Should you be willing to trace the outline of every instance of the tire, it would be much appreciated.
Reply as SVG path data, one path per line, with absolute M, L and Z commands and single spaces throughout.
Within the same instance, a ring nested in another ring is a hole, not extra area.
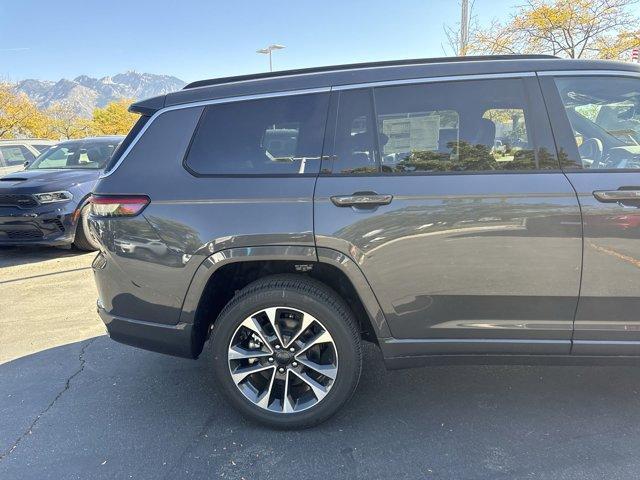
M 95 251 L 99 249 L 99 243 L 94 239 L 89 230 L 88 221 L 88 217 L 90 205 L 86 204 L 81 210 L 80 217 L 76 230 L 76 232 L 73 244 L 77 249 L 85 251 Z
M 323 284 L 310 278 L 293 275 L 274 275 L 252 283 L 239 292 L 225 307 L 215 322 L 209 347 L 212 351 L 214 375 L 222 392 L 230 404 L 247 417 L 273 428 L 284 429 L 308 428 L 326 420 L 340 409 L 354 394 L 361 372 L 362 356 L 359 331 L 353 314 L 342 298 Z M 230 346 L 245 353 L 245 345 L 255 348 L 255 343 L 260 345 L 260 350 L 251 350 L 239 360 L 230 357 Z M 254 367 L 267 369 L 248 375 L 236 385 L 236 380 L 244 375 L 244 369 Z M 261 336 L 257 340 L 254 320 L 263 325 Z M 271 318 L 276 318 L 280 335 L 273 326 Z M 256 351 L 262 357 L 246 360 Z M 328 375 L 318 374 L 320 367 Z M 254 385 L 262 385 L 262 393 Z M 297 353 L 290 353 L 290 349 L 297 349 Z M 286 370 L 284 374 L 278 372 L 281 368 Z M 283 394 L 288 388 L 290 395 Z M 243 362 L 257 362 L 252 365 Z M 280 350 L 275 349 L 281 343 Z

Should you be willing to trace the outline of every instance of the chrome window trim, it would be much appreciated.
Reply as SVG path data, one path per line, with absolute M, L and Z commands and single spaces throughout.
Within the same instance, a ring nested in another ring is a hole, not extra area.
M 538 71 L 537 76 L 619 76 L 640 77 L 640 71 L 620 70 L 561 70 L 557 71 Z
M 266 93 L 222 98 L 174 105 L 160 109 L 152 115 L 121 156 L 114 166 L 109 171 L 101 173 L 99 180 L 108 177 L 115 172 L 148 129 L 159 116 L 170 111 L 202 107 L 210 105 L 237 102 L 297 95 L 321 93 L 327 93 L 331 91 L 331 87 L 318 88 L 288 91 L 272 92 Z
M 446 82 L 470 80 L 500 79 L 507 78 L 512 78 L 533 77 L 536 75 L 534 71 L 522 71 L 518 72 L 513 72 L 489 74 L 474 74 L 428 77 L 421 77 L 409 79 L 402 79 L 352 84 L 336 85 L 332 87 L 332 91 L 336 91 L 366 88 L 372 88 L 385 86 L 406 85 L 428 83 Z

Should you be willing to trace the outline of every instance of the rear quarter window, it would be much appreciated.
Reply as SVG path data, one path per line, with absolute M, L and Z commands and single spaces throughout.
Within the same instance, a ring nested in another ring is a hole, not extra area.
M 185 167 L 196 175 L 282 175 L 315 174 L 319 173 L 323 139 L 328 105 L 328 94 L 305 94 L 210 105 L 204 110 L 185 159 Z

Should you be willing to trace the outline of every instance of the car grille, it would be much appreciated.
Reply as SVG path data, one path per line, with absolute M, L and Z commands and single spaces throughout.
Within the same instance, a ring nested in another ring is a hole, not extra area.
M 25 240 L 42 238 L 43 234 L 40 230 L 32 229 L 27 230 L 5 230 L 4 232 L 9 239 L 16 240 Z
M 44 223 L 47 224 L 52 224 L 56 226 L 60 231 L 61 232 L 65 232 L 65 228 L 62 222 L 58 219 L 47 219 L 49 220 L 44 220 Z
M 0 194 L 0 206 L 11 206 L 21 208 L 31 208 L 39 205 L 35 198 L 31 195 L 25 194 Z

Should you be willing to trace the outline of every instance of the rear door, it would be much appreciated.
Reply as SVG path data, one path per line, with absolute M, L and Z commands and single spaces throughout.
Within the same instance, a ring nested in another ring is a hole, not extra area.
M 576 314 L 573 353 L 583 355 L 611 354 L 616 355 L 640 355 L 640 177 L 640 74 L 627 73 L 598 75 L 592 73 L 584 75 L 569 73 L 559 76 L 543 76 L 541 80 L 558 144 L 561 149 L 567 175 L 578 193 L 583 214 L 584 234 L 584 261 L 580 300 Z
M 380 86 L 372 89 L 344 89 L 333 93 L 332 104 L 337 113 L 331 141 L 326 142 L 322 169 L 315 191 L 315 230 L 317 246 L 338 250 L 356 261 L 369 281 L 385 315 L 393 336 L 409 348 L 408 354 L 455 353 L 568 353 L 579 287 L 582 244 L 579 207 L 573 189 L 559 167 L 536 77 L 525 75 L 512 78 L 468 79 Z

